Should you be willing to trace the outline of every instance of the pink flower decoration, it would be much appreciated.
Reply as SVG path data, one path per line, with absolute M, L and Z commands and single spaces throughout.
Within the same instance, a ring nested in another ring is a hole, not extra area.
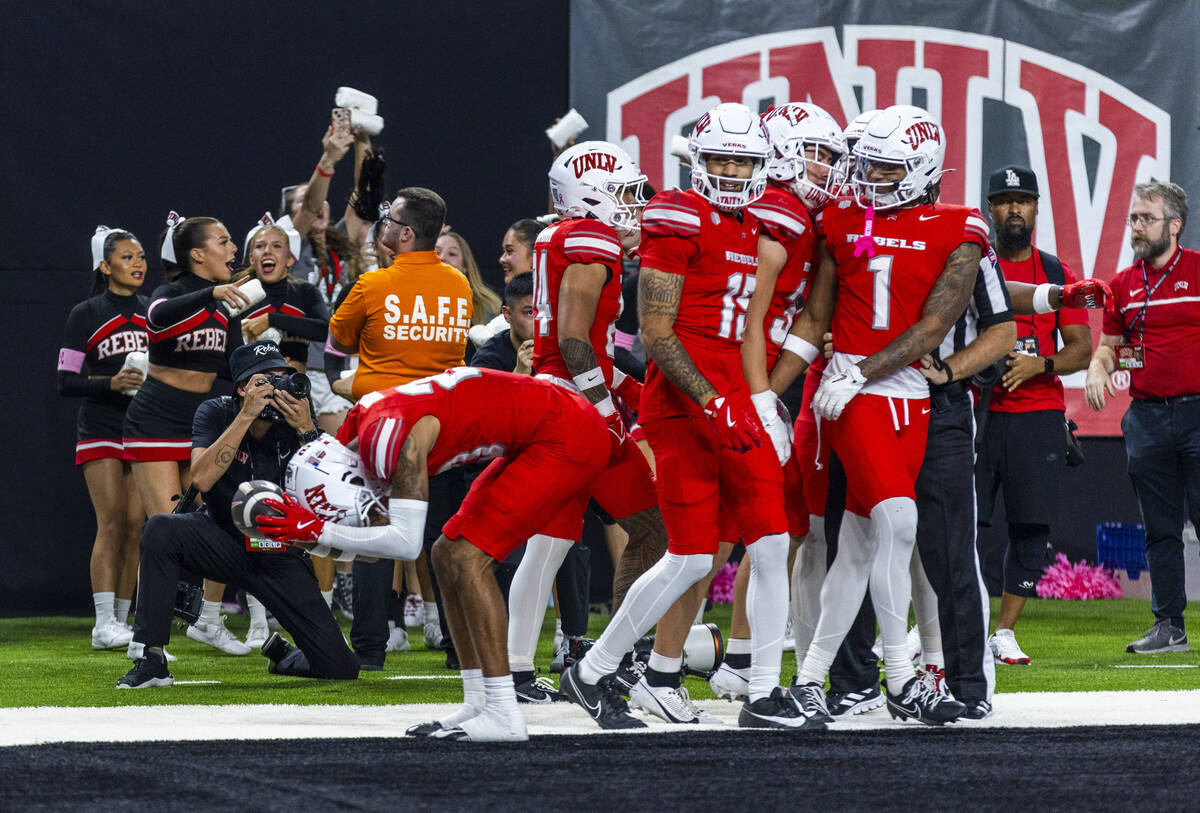
M 1122 598 L 1122 591 L 1119 583 L 1111 571 L 1101 566 L 1092 566 L 1083 561 L 1071 564 L 1064 553 L 1058 553 L 1055 563 L 1046 568 L 1043 575 L 1036 588 L 1038 596 L 1042 598 L 1073 599 L 1086 600 L 1091 599 Z
M 734 583 L 738 565 L 732 561 L 727 563 L 720 569 L 711 582 L 707 597 L 715 603 L 733 603 Z

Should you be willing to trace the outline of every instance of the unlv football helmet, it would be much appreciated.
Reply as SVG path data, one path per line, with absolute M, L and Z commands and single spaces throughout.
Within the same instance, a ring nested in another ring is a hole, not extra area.
M 854 148 L 865 131 L 868 123 L 876 114 L 880 112 L 877 108 L 862 113 L 850 122 L 843 132 L 843 136 L 848 152 L 852 153 Z M 848 163 L 852 163 L 852 157 Z
M 881 210 L 899 207 L 919 200 L 929 192 L 941 176 L 945 149 L 945 135 L 939 124 L 924 109 L 907 105 L 894 105 L 883 110 L 870 119 L 854 151 L 854 171 L 851 177 L 851 186 L 858 204 Z M 902 177 L 893 180 L 869 181 L 870 169 L 881 166 L 900 167 L 904 172 Z
M 647 178 L 628 154 L 618 146 L 602 141 L 586 141 L 564 150 L 554 161 L 549 171 L 549 184 L 555 210 L 564 217 L 592 217 L 613 227 L 624 235 L 640 231 L 640 213 L 646 202 L 643 191 Z M 632 200 L 626 200 L 626 193 L 632 193 Z
M 847 152 L 841 129 L 833 118 L 822 108 L 812 103 L 789 103 L 771 109 L 763 118 L 774 152 L 768 164 L 768 175 L 772 180 L 787 183 L 792 192 L 811 210 L 819 209 L 829 202 L 838 192 L 844 182 L 843 160 Z M 826 148 L 829 154 L 829 162 L 821 161 L 820 148 Z
M 370 525 L 372 511 L 378 509 L 386 515 L 390 485 L 370 475 L 358 454 L 351 451 L 328 434 L 322 434 L 320 438 L 304 445 L 289 459 L 284 478 L 284 489 L 301 504 L 325 521 L 360 527 Z
M 692 185 L 697 192 L 716 207 L 726 211 L 740 210 L 763 195 L 767 181 L 767 160 L 772 154 L 772 147 L 762 120 L 744 105 L 733 103 L 721 103 L 699 118 L 689 140 Z M 737 179 L 714 175 L 708 172 L 705 157 L 710 156 L 743 156 L 753 159 L 753 171 L 748 179 Z

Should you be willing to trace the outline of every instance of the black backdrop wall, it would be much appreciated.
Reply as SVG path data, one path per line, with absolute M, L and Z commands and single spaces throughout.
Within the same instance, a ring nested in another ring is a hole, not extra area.
M 0 135 L 7 181 L 0 218 L 0 348 L 5 453 L 0 475 L 0 615 L 89 612 L 88 560 L 95 524 L 81 474 L 72 464 L 75 403 L 56 396 L 54 367 L 66 314 L 88 292 L 89 237 L 98 223 L 129 228 L 151 245 L 168 210 L 220 216 L 238 241 L 264 210 L 276 211 L 280 186 L 305 180 L 316 162 L 335 87 L 348 84 L 376 94 L 388 126 L 378 141 L 388 150 L 390 186 L 429 185 L 447 198 L 450 222 L 467 237 L 486 273 L 499 280 L 494 258 L 507 223 L 545 210 L 548 145 L 541 130 L 569 106 L 567 86 L 567 4 L 556 0 L 507 0 L 480 13 L 477 2 L 385 3 L 362 7 L 297 0 L 284 6 L 203 2 L 171 5 L 135 0 L 77 2 L 7 8 L 0 36 Z M 1089 466 L 1070 472 L 1064 490 L 1064 518 L 1054 542 L 1077 559 L 1093 551 L 1096 521 L 1137 519 L 1119 441 L 1092 441 Z M 348 171 L 335 178 L 330 201 L 344 200 Z M 985 535 L 985 550 L 994 549 L 997 535 Z M 147 292 L 160 280 L 154 267 Z
M 467 238 L 490 279 L 499 281 L 496 260 L 503 231 L 514 219 L 545 213 L 549 145 L 541 130 L 567 109 L 567 4 L 556 0 L 510 0 L 493 5 L 467 2 L 346 4 L 296 0 L 286 4 L 79 0 L 35 5 L 6 4 L 0 39 L 0 139 L 7 164 L 0 225 L 0 337 L 6 460 L 0 471 L 0 615 L 89 610 L 88 561 L 95 523 L 81 473 L 72 463 L 75 402 L 57 397 L 54 370 L 67 312 L 89 292 L 89 237 L 97 224 L 130 228 L 150 248 L 169 210 L 221 217 L 238 243 L 264 210 L 277 210 L 280 186 L 305 181 L 321 153 L 320 143 L 338 85 L 350 85 L 378 95 L 387 126 L 378 140 L 387 150 L 389 187 L 427 185 L 447 198 L 449 222 Z M 347 166 L 334 180 L 330 202 L 344 201 L 351 175 Z M 154 259 L 146 292 L 160 281 Z

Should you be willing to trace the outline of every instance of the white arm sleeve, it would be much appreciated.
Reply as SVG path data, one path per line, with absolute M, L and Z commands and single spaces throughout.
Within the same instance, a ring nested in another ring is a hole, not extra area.
M 339 549 L 348 554 L 403 560 L 415 560 L 423 548 L 424 529 L 428 506 L 426 501 L 394 498 L 389 501 L 389 524 L 385 526 L 355 527 L 327 522 L 318 540 L 320 544 Z

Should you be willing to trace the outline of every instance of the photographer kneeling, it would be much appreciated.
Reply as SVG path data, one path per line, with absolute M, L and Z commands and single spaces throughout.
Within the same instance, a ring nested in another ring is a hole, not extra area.
M 294 397 L 276 377 L 293 373 L 274 342 L 260 341 L 237 348 L 229 359 L 238 397 L 219 397 L 202 402 L 194 416 L 191 460 L 193 483 L 204 495 L 206 507 L 193 513 L 158 514 L 146 523 L 142 538 L 138 606 L 129 655 L 135 666 L 117 682 L 118 689 L 169 685 L 173 682 L 162 649 L 168 642 L 178 579 L 182 569 L 241 588 L 259 598 L 295 640 L 297 647 L 289 647 L 274 635 L 263 647 L 276 674 L 333 679 L 356 679 L 360 659 L 350 651 L 319 589 L 308 554 L 293 545 L 279 551 L 248 551 L 246 539 L 234 526 L 229 507 L 239 484 L 256 478 L 282 483 L 285 464 L 301 445 L 318 437 L 306 392 L 303 398 Z

